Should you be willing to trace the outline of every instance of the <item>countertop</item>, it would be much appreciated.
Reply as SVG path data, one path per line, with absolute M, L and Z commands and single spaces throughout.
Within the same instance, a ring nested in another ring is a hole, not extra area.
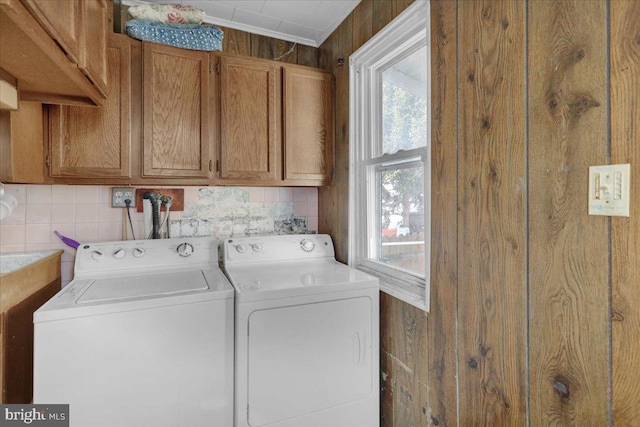
M 54 250 L 48 250 L 46 251 L 23 252 L 7 253 L 0 253 L 0 274 L 7 274 L 21 269 L 31 264 L 33 264 L 43 259 L 53 255 L 60 251 Z

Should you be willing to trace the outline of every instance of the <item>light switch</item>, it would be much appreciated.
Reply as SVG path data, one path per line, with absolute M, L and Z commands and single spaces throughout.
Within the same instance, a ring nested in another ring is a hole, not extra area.
M 589 215 L 618 216 L 629 216 L 630 196 L 630 164 L 621 164 L 619 165 L 613 165 L 593 166 L 589 167 L 589 202 L 588 211 Z

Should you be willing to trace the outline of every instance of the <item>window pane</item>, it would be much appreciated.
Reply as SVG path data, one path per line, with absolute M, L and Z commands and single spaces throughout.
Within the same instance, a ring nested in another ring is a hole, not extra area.
M 423 164 L 419 160 L 408 163 L 377 167 L 377 194 L 378 212 L 377 219 L 379 223 L 376 242 L 377 248 L 373 252 L 379 262 L 424 276 L 425 269 L 424 200 L 424 185 Z
M 400 150 L 408 150 L 426 146 L 427 139 L 426 92 L 426 45 L 420 49 L 388 69 L 382 73 L 383 96 L 382 115 L 383 138 L 381 151 L 385 154 L 392 154 Z

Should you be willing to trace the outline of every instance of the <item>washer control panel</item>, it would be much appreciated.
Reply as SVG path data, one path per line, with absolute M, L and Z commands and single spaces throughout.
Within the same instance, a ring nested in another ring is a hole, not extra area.
M 223 263 L 228 264 L 248 262 L 270 261 L 304 259 L 327 257 L 335 257 L 334 247 L 329 235 L 313 235 L 303 234 L 301 235 L 282 235 L 229 238 L 224 241 L 223 252 Z
M 208 237 L 164 239 L 86 243 L 80 245 L 77 249 L 75 264 L 75 276 L 122 270 L 145 270 L 177 266 L 184 266 L 197 263 L 217 265 L 218 241 Z

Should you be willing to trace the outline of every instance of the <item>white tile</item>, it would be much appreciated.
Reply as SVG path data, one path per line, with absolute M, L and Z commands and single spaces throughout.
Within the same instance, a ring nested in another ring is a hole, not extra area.
M 293 188 L 293 201 L 305 201 L 305 203 L 308 199 L 308 193 L 307 188 L 301 187 L 295 187 L 297 188 Z
M 194 186 L 189 186 L 184 188 L 184 202 L 185 206 L 188 204 L 194 203 L 199 201 L 199 193 L 200 187 Z
M 51 224 L 27 224 L 25 227 L 25 243 L 29 244 L 46 243 L 50 244 L 52 240 Z
M 8 246 L 25 245 L 25 235 L 26 225 L 0 225 L 0 245 L 4 246 Z
M 55 240 L 52 236 L 52 241 L 62 241 L 55 235 L 55 231 L 58 231 L 62 235 L 71 239 L 75 239 L 75 223 L 51 223 L 51 231 L 55 237 Z
M 12 194 L 16 199 L 19 204 L 26 204 L 27 185 L 23 184 L 5 184 L 5 192 L 8 194 Z
M 18 204 L 11 214 L 7 217 L 0 221 L 2 225 L 22 225 L 26 223 L 26 215 L 27 205 L 23 204 Z
M 236 8 L 234 15 L 233 22 L 241 23 L 247 25 L 249 25 L 273 31 L 277 30 L 281 22 L 281 19 L 272 18 L 270 17 L 261 15 Z
M 63 284 L 66 284 L 72 280 L 73 280 L 74 274 L 73 275 L 74 267 L 74 263 L 72 262 L 62 262 L 61 265 L 61 277 Z
M 307 206 L 308 206 L 306 201 L 297 201 L 295 202 L 294 203 L 294 215 L 297 216 L 307 216 L 308 214 Z
M 80 243 L 84 243 L 99 242 L 99 231 L 96 223 L 76 223 L 75 228 L 74 239 Z
M 308 216 L 307 218 L 307 222 L 308 230 L 311 231 L 318 231 L 318 217 L 316 216 Z
M 28 204 L 26 208 L 26 213 L 25 222 L 28 224 L 50 224 L 52 219 L 52 215 L 51 204 Z
M 226 6 L 235 8 L 237 10 L 242 10 L 247 11 L 258 14 L 261 13 L 265 5 L 265 0 L 215 0 L 215 4 L 226 5 Z
M 204 1 L 192 0 L 189 4 L 195 7 L 203 10 L 207 16 L 213 17 L 225 20 L 230 21 L 232 20 L 235 9 L 234 7 L 222 3 L 218 1 Z
M 314 40 L 316 40 L 322 35 L 323 31 L 319 29 L 313 28 L 286 21 L 282 21 L 278 27 L 277 31 L 281 33 L 294 35 L 298 37 Z
M 317 194 L 316 192 L 316 197 L 310 196 L 307 202 L 307 211 L 309 216 L 318 216 L 319 209 L 318 208 L 318 203 Z
M 51 204 L 51 223 L 62 223 L 71 224 L 75 223 L 75 204 Z
M 122 229 L 121 224 L 110 222 L 105 223 L 101 223 L 98 225 L 99 233 L 99 237 L 98 235 L 100 241 L 117 241 L 122 240 Z
M 52 203 L 57 204 L 75 204 L 75 187 L 71 185 L 53 185 L 52 188 Z
M 269 187 L 264 189 L 264 201 L 267 202 L 271 202 L 278 201 L 279 199 L 279 188 L 278 188 Z
M 289 201 L 293 201 L 293 189 L 291 188 L 279 188 L 279 201 L 287 202 Z
M 36 251 L 41 251 L 50 250 L 51 248 L 51 244 L 47 243 L 37 243 L 35 244 L 26 244 L 25 247 L 25 251 L 31 252 Z
M 126 213 L 126 209 L 122 208 L 114 208 L 109 204 L 100 204 L 98 207 L 98 220 L 100 223 L 107 222 L 116 222 L 120 224 L 123 218 L 123 213 Z
M 250 187 L 246 189 L 249 193 L 249 201 L 252 202 L 263 202 L 265 199 L 265 189 L 262 187 Z
M 61 259 L 63 263 L 64 262 L 74 261 L 76 251 L 58 239 L 58 240 L 52 242 L 50 246 L 52 250 L 62 250 L 63 252 Z
M 98 204 L 98 189 L 101 187 L 95 186 L 88 186 L 80 185 L 75 187 L 75 198 L 77 204 Z
M 42 204 L 51 203 L 51 185 L 27 185 L 26 204 Z
M 25 244 L 17 245 L 4 245 L 0 244 L 0 254 L 11 253 L 20 252 L 24 252 L 26 251 L 25 246 Z
M 76 204 L 75 209 L 75 217 L 76 223 L 98 223 L 98 204 Z

